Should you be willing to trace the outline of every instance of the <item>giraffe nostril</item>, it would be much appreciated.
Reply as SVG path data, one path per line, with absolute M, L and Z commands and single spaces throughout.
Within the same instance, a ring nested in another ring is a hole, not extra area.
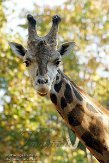
M 47 84 L 48 83 L 48 79 L 38 79 L 37 82 L 39 84 Z
M 45 79 L 45 84 L 49 83 L 48 82 L 48 79 Z
M 43 79 L 39 79 L 37 80 L 38 84 L 44 84 L 44 80 Z

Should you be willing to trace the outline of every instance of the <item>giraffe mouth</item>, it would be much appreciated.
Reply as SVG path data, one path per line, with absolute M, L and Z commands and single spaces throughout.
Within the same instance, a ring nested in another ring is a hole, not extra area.
M 35 85 L 34 87 L 36 91 L 40 96 L 44 96 L 48 94 L 50 90 L 50 86 L 49 88 L 48 86 L 43 84 L 44 85 Z
M 37 91 L 37 92 L 40 96 L 44 96 L 48 94 L 46 93 L 48 92 L 44 93 Z

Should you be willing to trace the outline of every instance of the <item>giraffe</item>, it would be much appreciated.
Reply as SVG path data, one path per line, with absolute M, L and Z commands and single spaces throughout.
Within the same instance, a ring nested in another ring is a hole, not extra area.
M 59 113 L 65 122 L 72 130 L 83 144 L 95 157 L 99 162 L 104 163 L 109 163 L 109 113 L 104 107 L 99 104 L 73 82 L 70 78 L 65 75 L 61 69 L 61 62 L 63 56 L 69 54 L 74 47 L 76 42 L 66 42 L 61 45 L 59 49 L 57 49 L 58 29 L 60 21 L 61 23 L 61 19 L 58 15 L 52 16 L 52 26 L 48 34 L 43 37 L 39 37 L 37 33 L 36 26 L 36 21 L 34 17 L 30 14 L 27 15 L 28 27 L 28 34 L 27 49 L 20 44 L 13 42 L 8 42 L 13 52 L 21 58 L 25 64 L 27 68 L 33 85 L 38 94 L 41 96 L 49 95 L 52 102 L 56 107 L 56 109 Z

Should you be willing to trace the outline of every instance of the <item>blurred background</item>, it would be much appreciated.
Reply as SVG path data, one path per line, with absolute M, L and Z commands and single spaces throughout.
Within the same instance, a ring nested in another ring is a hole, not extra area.
M 20 0 L 0 0 L 0 123 L 0 163 L 8 161 L 13 162 L 18 162 L 17 159 L 21 162 L 25 159 L 31 159 L 30 162 L 47 163 L 79 163 L 98 162 L 94 159 L 88 160 L 85 152 L 79 148 L 73 151 L 73 146 L 68 143 L 68 130 L 62 119 L 51 102 L 48 97 L 44 98 L 37 95 L 33 88 L 29 79 L 26 75 L 26 71 L 25 66 L 20 59 L 13 54 L 8 45 L 8 41 L 14 41 L 23 44 L 26 48 L 27 34 L 27 26 L 26 15 L 29 13 L 33 14 L 37 21 L 38 34 L 43 37 L 50 29 L 52 16 L 56 14 L 60 15 L 62 19 L 59 30 L 59 45 L 66 41 L 75 41 L 79 47 L 64 59 L 64 72 L 88 93 L 100 102 L 104 106 L 109 109 L 109 0 L 62 0 L 58 1 L 46 0 L 28 0 L 24 1 Z M 75 138 L 73 134 L 69 130 L 72 143 Z

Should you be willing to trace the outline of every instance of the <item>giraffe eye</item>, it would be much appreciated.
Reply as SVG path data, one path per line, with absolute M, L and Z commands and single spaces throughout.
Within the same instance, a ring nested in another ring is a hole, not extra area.
M 24 62 L 27 68 L 28 67 L 30 66 L 30 61 L 28 60 L 24 61 Z
M 59 65 L 61 61 L 60 60 L 56 60 L 55 63 L 56 66 L 60 66 Z

